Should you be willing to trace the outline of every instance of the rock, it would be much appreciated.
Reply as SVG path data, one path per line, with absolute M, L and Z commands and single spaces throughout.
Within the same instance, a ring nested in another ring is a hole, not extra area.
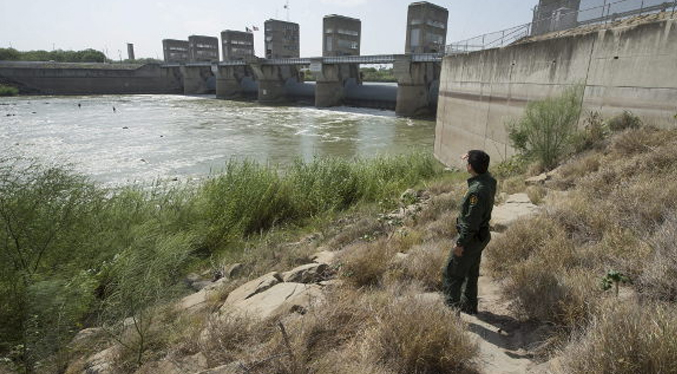
M 186 276 L 186 282 L 190 284 L 191 284 L 200 280 L 201 279 L 200 275 L 199 275 L 195 273 L 191 273 Z
M 283 281 L 278 272 L 271 272 L 261 277 L 244 284 L 230 293 L 226 301 L 226 304 L 232 304 L 243 301 L 274 286 Z
M 228 279 L 233 279 L 240 276 L 240 275 L 244 269 L 244 265 L 240 263 L 237 263 L 230 265 L 227 268 L 226 266 L 224 274 Z
M 224 277 L 215 282 L 203 281 L 207 283 L 202 289 L 195 293 L 189 295 L 185 297 L 178 302 L 177 308 L 179 311 L 186 310 L 198 310 L 205 306 L 207 301 L 212 293 L 218 292 L 218 288 L 228 281 Z M 202 282 L 196 282 L 197 284 Z
M 546 173 L 541 173 L 543 174 L 525 179 L 525 183 L 528 185 L 535 185 L 544 184 L 550 177 L 550 175 Z
M 119 354 L 119 346 L 112 346 L 90 357 L 85 364 L 84 371 L 85 374 L 113 374 L 115 371 L 113 365 L 115 360 Z
M 69 345 L 72 347 L 85 343 L 86 343 L 90 340 L 95 338 L 103 333 L 105 331 L 101 328 L 87 328 L 78 332 L 75 336 L 71 341 Z
M 306 284 L 300 283 L 286 282 L 277 284 L 265 291 L 254 295 L 246 299 L 233 303 L 225 303 L 221 310 L 234 310 L 256 318 L 264 319 L 277 314 L 285 314 L 293 311 L 297 311 L 302 313 L 309 308 L 323 301 L 324 299 L 321 286 L 313 284 Z
M 191 288 L 195 290 L 195 291 L 199 291 L 208 286 L 212 285 L 215 282 L 207 281 L 197 281 L 190 284 Z
M 327 278 L 329 266 L 324 263 L 313 263 L 309 264 L 303 265 L 282 274 L 282 278 L 284 282 L 311 283 L 318 282 Z
M 330 280 L 322 281 L 318 283 L 321 286 L 326 288 L 327 287 L 339 287 L 343 285 L 344 283 L 344 281 L 340 279 L 332 279 Z
M 166 359 L 158 363 L 156 372 L 166 374 L 173 374 L 194 373 L 203 371 L 209 368 L 206 356 L 202 353 L 197 353 L 197 354 L 176 360 Z
M 311 260 L 317 263 L 329 264 L 333 263 L 336 258 L 337 252 L 326 250 L 324 250 L 316 253 L 310 257 Z
M 519 219 L 529 216 L 537 212 L 539 208 L 531 202 L 528 196 L 524 193 L 518 193 L 507 197 L 506 201 L 501 205 L 495 206 L 492 212 L 491 226 L 494 231 L 502 232 Z

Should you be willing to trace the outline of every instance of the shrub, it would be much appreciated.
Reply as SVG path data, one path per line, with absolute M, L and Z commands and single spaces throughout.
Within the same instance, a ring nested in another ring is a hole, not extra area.
M 603 120 L 599 112 L 593 112 L 595 111 L 589 113 L 589 114 L 584 121 L 584 125 L 582 129 L 574 133 L 571 140 L 573 150 L 575 153 L 579 153 L 585 150 L 592 148 L 606 138 L 609 132 L 609 127 Z
M 513 147 L 526 157 L 538 161 L 547 169 L 554 168 L 570 147 L 573 134 L 575 133 L 581 110 L 581 101 L 583 93 L 583 87 L 579 85 L 565 90 L 561 96 L 532 102 L 527 105 L 523 118 L 509 126 L 509 137 Z
M 624 111 L 622 114 L 615 116 L 608 120 L 608 126 L 610 130 L 615 132 L 624 130 L 629 129 L 637 129 L 641 127 L 642 123 L 641 119 L 628 111 Z
M 19 91 L 16 87 L 9 86 L 0 84 L 0 96 L 14 96 L 18 95 Z
M 677 355 L 677 313 L 673 307 L 668 305 L 638 304 L 631 302 L 617 303 L 608 303 L 599 316 L 595 318 L 588 328 L 577 334 L 563 351 L 561 373 L 584 373 L 595 374 L 609 373 L 624 374 L 645 373 L 650 374 L 677 373 L 675 362 Z

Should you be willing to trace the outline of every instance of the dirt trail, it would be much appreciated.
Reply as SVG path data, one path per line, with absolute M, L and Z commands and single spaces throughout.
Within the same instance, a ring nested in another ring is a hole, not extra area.
M 522 374 L 526 373 L 537 374 L 547 373 L 547 363 L 541 363 L 534 361 L 531 351 L 539 342 L 539 332 L 538 325 L 521 322 L 512 317 L 509 312 L 507 303 L 500 298 L 500 286 L 488 276 L 481 276 L 479 280 L 479 313 L 473 316 L 461 314 L 462 318 L 468 323 L 468 330 L 478 337 L 477 341 L 479 345 L 481 370 L 487 374 Z

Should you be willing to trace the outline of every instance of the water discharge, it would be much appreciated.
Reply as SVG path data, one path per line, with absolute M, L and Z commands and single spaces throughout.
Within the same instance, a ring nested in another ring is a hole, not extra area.
M 248 158 L 283 166 L 297 158 L 309 160 L 316 156 L 369 157 L 379 154 L 395 154 L 417 149 L 433 150 L 434 122 L 395 117 L 392 111 L 350 108 L 318 109 L 310 107 L 270 107 L 248 102 L 216 100 L 211 96 L 128 95 L 124 96 L 92 96 L 0 98 L 0 157 L 16 156 L 33 157 L 43 162 L 72 164 L 79 171 L 105 184 L 116 185 L 151 181 L 155 179 L 179 179 L 200 178 L 222 168 L 228 160 Z

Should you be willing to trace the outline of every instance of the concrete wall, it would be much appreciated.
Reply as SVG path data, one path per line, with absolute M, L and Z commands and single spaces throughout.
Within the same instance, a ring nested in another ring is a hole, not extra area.
M 0 77 L 18 85 L 22 91 L 33 93 L 46 94 L 173 94 L 183 94 L 183 79 L 179 68 L 165 68 L 158 65 L 146 65 L 128 69 L 117 68 L 113 65 L 106 67 L 100 65 L 96 67 L 78 67 L 68 64 L 23 64 L 1 63 L 0 68 Z
M 469 149 L 485 149 L 495 161 L 500 161 L 513 154 L 507 135 L 506 124 L 519 118 L 528 102 L 561 93 L 567 87 L 579 83 L 585 85 L 584 112 L 595 110 L 607 117 L 629 110 L 648 123 L 663 127 L 676 126 L 677 100 L 677 20 L 666 20 L 656 22 L 528 43 L 501 48 L 445 57 L 442 67 L 434 151 L 437 158 L 447 165 L 458 165 L 458 156 Z

